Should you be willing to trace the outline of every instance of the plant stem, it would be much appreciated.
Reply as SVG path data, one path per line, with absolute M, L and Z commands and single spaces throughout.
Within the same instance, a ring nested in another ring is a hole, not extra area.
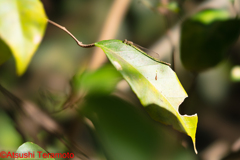
M 80 47 L 87 48 L 93 47 L 96 45 L 94 43 L 90 44 L 84 44 L 77 39 L 73 34 L 66 29 L 66 27 L 60 25 L 48 19 L 48 22 L 61 29 L 70 35 L 76 42 Z

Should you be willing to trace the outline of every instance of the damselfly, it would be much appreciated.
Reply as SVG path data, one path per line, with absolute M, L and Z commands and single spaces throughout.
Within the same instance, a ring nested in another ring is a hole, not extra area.
M 148 57 L 157 62 L 170 66 L 171 64 L 157 59 L 148 54 L 143 51 L 144 50 L 149 50 L 145 48 L 136 44 L 131 41 L 129 41 L 126 39 L 122 42 L 131 46 Z M 149 51 L 158 56 L 159 56 L 158 53 L 151 51 Z

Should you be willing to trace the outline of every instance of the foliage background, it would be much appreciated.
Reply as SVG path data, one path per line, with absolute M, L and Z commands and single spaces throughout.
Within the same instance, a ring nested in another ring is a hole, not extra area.
M 227 52 L 229 56 L 222 61 L 216 66 L 199 73 L 188 72 L 181 64 L 178 51 L 176 52 L 175 69 L 178 76 L 189 96 L 180 107 L 180 114 L 198 114 L 199 120 L 196 138 L 197 148 L 200 154 L 194 155 L 191 139 L 187 136 L 174 130 L 170 127 L 153 121 L 143 109 L 138 100 L 124 82 L 118 84 L 113 96 L 109 97 L 105 95 L 98 96 L 91 100 L 91 107 L 84 107 L 84 103 L 79 104 L 80 111 L 76 110 L 74 106 L 59 113 L 53 113 L 59 110 L 71 92 L 70 81 L 76 73 L 81 73 L 83 69 L 92 58 L 93 52 L 98 53 L 93 49 L 85 49 L 80 47 L 65 33 L 49 23 L 44 38 L 39 48 L 35 54 L 28 69 L 24 75 L 20 77 L 16 75 L 14 58 L 11 57 L 7 62 L 0 66 L 0 84 L 16 95 L 36 108 L 38 112 L 30 112 L 32 116 L 41 121 L 37 123 L 31 116 L 26 117 L 21 115 L 11 99 L 6 98 L 5 94 L 0 94 L 0 150 L 8 150 L 15 151 L 24 141 L 32 141 L 50 152 L 63 152 L 72 151 L 79 154 L 78 149 L 74 148 L 70 149 L 65 146 L 54 132 L 50 132 L 47 128 L 48 126 L 41 114 L 42 112 L 47 115 L 58 124 L 56 128 L 64 131 L 64 135 L 69 141 L 70 146 L 80 146 L 84 152 L 92 158 L 99 159 L 155 159 L 188 160 L 207 159 L 211 160 L 218 159 L 238 159 L 239 155 L 240 144 L 239 139 L 240 132 L 239 127 L 240 118 L 239 101 L 239 80 L 235 72 L 240 62 L 238 42 Z M 125 10 L 125 15 L 118 28 L 116 35 L 111 36 L 115 39 L 128 39 L 147 48 L 151 48 L 160 54 L 161 59 L 171 62 L 171 48 L 170 41 L 166 43 L 166 35 L 171 33 L 177 50 L 179 45 L 175 38 L 175 29 L 179 26 L 179 22 L 183 17 L 200 8 L 204 4 L 205 8 L 214 7 L 229 8 L 229 3 L 225 1 L 212 1 L 212 5 L 200 0 L 192 0 L 178 1 L 180 5 L 180 13 L 165 12 L 165 9 L 155 11 L 147 5 L 146 1 L 133 0 Z M 113 0 L 41 0 L 50 19 L 66 27 L 81 41 L 85 43 L 90 43 L 98 41 L 113 3 Z M 104 118 L 100 120 L 94 116 L 93 111 Z M 156 1 L 149 1 L 155 7 Z M 100 105 L 95 108 L 94 102 Z M 93 77 L 98 81 L 101 77 Z M 125 100 L 120 100 L 115 96 L 120 97 Z M 229 9 L 230 14 L 235 11 Z M 95 127 L 91 126 L 93 121 Z

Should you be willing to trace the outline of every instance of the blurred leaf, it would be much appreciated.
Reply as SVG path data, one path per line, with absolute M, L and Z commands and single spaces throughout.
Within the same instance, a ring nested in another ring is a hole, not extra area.
M 169 4 L 168 2 L 167 8 L 172 11 L 175 12 L 179 12 L 180 8 L 179 10 L 179 6 L 177 2 L 170 2 Z
M 121 74 L 111 65 L 108 64 L 95 71 L 86 71 L 77 75 L 73 77 L 72 84 L 73 88 L 75 91 L 73 92 L 84 91 L 85 91 L 89 93 L 90 94 L 108 94 L 112 92 L 115 88 L 116 85 L 122 78 Z
M 92 121 L 96 130 L 96 134 L 106 154 L 106 159 L 115 160 L 151 160 L 156 159 L 157 154 L 160 152 L 168 151 L 169 147 L 168 142 L 162 137 L 167 136 L 162 133 L 159 134 L 153 123 L 149 117 L 135 107 L 114 96 L 88 96 L 86 99 L 85 104 L 81 111 L 81 115 L 83 114 Z M 161 144 L 165 144 L 161 149 L 157 149 Z
M 234 66 L 231 71 L 231 80 L 235 82 L 240 82 L 240 66 L 238 65 L 236 66 Z
M 211 67 L 213 67 L 217 64 L 223 59 L 226 52 L 229 48 L 237 39 L 239 35 L 240 27 L 240 19 L 229 19 L 228 13 L 224 10 L 205 10 L 198 13 L 192 17 L 183 22 L 182 26 L 181 35 L 181 59 L 183 64 L 186 69 L 193 71 L 201 71 Z
M 12 121 L 4 112 L 0 111 L 0 143 L 1 149 L 6 150 L 4 151 L 11 150 L 15 150 L 21 143 L 22 145 L 22 138 L 21 136 L 16 129 L 15 126 L 14 122 L 12 122 Z
M 212 10 L 208 9 L 210 10 L 205 10 L 198 13 L 192 16 L 191 19 L 202 23 L 207 25 L 208 24 L 213 23 L 215 21 L 219 21 L 223 20 L 222 21 L 226 20 L 230 18 L 229 12 L 225 10 Z
M 187 95 L 185 91 L 179 81 L 176 75 L 169 66 L 160 63 L 151 59 L 145 55 L 134 48 L 126 44 L 119 40 L 107 40 L 95 43 L 95 45 L 103 49 L 107 56 L 118 71 L 122 74 L 124 78 L 129 84 L 138 97 L 142 104 L 155 121 L 156 120 L 166 124 L 171 125 L 176 129 L 189 135 L 192 139 L 195 147 L 195 136 L 197 125 L 197 115 L 189 116 L 182 116 L 178 111 L 178 107 L 183 101 Z
M 166 4 L 164 3 L 159 3 L 158 7 L 167 9 L 171 11 L 176 13 L 179 12 L 180 9 L 178 3 L 173 1 L 174 2 L 170 2 Z
M 235 0 L 230 0 L 231 3 L 234 3 Z
M 0 66 L 2 64 L 11 57 L 11 52 L 9 48 L 5 43 L 4 40 L 3 42 L 1 38 L 0 40 Z
M 40 43 L 42 39 L 45 29 L 47 21 L 47 18 L 45 14 L 44 9 L 40 1 L 38 0 L 0 0 L 0 36 L 4 42 L 8 45 L 11 50 L 16 61 L 17 71 L 19 75 L 23 74 L 27 67 L 33 55 Z
M 29 160 L 36 159 L 50 160 L 54 160 L 54 158 L 43 158 L 42 155 L 44 153 L 48 154 L 47 153 L 44 149 L 43 149 L 37 145 L 31 142 L 27 142 L 23 144 L 17 149 L 16 153 L 28 153 L 28 152 L 36 154 L 34 156 L 36 157 L 32 158 L 15 158 L 16 160 L 19 159 Z M 41 157 L 40 159 L 39 157 L 39 152 Z

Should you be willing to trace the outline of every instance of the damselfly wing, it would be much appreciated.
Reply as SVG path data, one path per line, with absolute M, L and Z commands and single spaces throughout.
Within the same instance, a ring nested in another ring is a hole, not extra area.
M 140 52 L 146 55 L 150 58 L 160 63 L 170 66 L 171 64 L 168 63 L 163 61 L 159 60 L 159 54 L 155 52 L 141 46 L 136 44 L 131 41 L 129 41 L 126 39 L 122 42 L 131 46 Z

